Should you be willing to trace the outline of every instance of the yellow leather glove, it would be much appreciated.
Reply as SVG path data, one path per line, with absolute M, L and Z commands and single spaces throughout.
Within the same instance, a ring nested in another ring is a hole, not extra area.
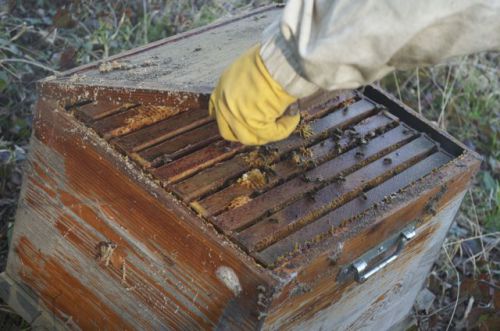
M 209 113 L 216 118 L 220 133 L 223 138 L 232 141 L 238 141 L 246 145 L 261 145 L 269 142 L 281 140 L 289 136 L 299 123 L 300 117 L 299 113 L 293 116 L 283 115 L 287 107 L 297 99 L 290 95 L 271 77 L 262 60 L 259 53 L 260 45 L 253 47 L 240 57 L 230 66 L 224 72 L 211 96 L 209 106 Z

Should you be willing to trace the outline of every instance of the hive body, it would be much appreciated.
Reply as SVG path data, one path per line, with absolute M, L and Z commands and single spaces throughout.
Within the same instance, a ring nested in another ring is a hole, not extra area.
M 215 122 L 207 116 L 207 98 L 220 72 L 242 51 L 256 42 L 261 30 L 280 14 L 280 7 L 267 7 L 236 19 L 206 27 L 119 55 L 105 63 L 80 67 L 60 77 L 41 81 L 30 153 L 7 266 L 0 285 L 0 294 L 32 324 L 71 329 L 224 329 L 228 330 L 287 329 L 354 329 L 381 330 L 395 328 L 405 318 L 437 254 L 468 185 L 479 164 L 478 156 L 375 87 L 339 93 L 322 92 L 298 103 L 303 119 L 299 128 L 289 139 L 256 149 L 221 140 Z

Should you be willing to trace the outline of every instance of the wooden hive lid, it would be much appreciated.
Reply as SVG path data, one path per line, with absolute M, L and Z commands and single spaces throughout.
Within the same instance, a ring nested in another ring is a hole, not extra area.
M 123 88 L 128 90 L 149 89 L 160 91 L 186 91 L 196 93 L 210 93 L 223 70 L 240 54 L 257 42 L 263 29 L 276 19 L 280 13 L 280 5 L 265 7 L 259 10 L 217 23 L 185 32 L 108 58 L 103 60 L 79 67 L 64 73 L 59 77 L 52 77 L 44 81 L 52 84 L 82 86 Z
M 322 92 L 298 103 L 303 119 L 295 133 L 288 139 L 262 147 L 248 147 L 222 140 L 218 133 L 216 123 L 207 115 L 207 97 L 220 73 L 240 52 L 258 41 L 261 31 L 280 14 L 279 5 L 262 9 L 235 19 L 205 27 L 115 56 L 108 61 L 84 66 L 41 82 L 41 93 L 60 96 L 65 108 L 74 114 L 76 119 L 93 130 L 115 150 L 135 161 L 137 167 L 157 181 L 180 201 L 266 268 L 273 269 L 287 264 L 295 267 L 309 264 L 314 256 L 332 255 L 341 242 L 347 241 L 424 193 L 440 187 L 464 172 L 471 176 L 478 165 L 478 157 L 454 139 L 373 86 L 359 91 Z M 392 230 L 404 226 L 393 223 Z M 382 231 L 378 238 L 388 234 Z

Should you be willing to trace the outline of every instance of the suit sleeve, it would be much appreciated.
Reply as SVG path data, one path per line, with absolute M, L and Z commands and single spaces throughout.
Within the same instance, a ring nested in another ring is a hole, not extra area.
M 271 76 L 293 96 L 302 97 L 309 95 L 320 89 L 333 90 L 357 88 L 379 79 L 396 69 L 404 69 L 420 65 L 432 65 L 453 57 L 489 50 L 500 50 L 500 0 L 422 0 L 412 1 L 388 0 L 289 0 L 279 20 L 275 22 L 264 32 L 260 54 Z

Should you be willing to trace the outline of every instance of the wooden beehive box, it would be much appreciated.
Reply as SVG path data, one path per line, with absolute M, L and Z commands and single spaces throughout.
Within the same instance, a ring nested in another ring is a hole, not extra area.
M 349 329 L 385 330 L 396 326 L 405 318 L 433 263 L 469 183 L 480 163 L 478 156 L 397 101 L 374 87 L 339 93 L 320 93 L 297 104 L 304 118 L 299 130 L 286 140 L 258 148 L 222 141 L 214 121 L 207 114 L 207 99 L 220 73 L 238 54 L 258 41 L 261 31 L 280 14 L 280 7 L 267 7 L 238 18 L 198 29 L 121 54 L 105 62 L 84 66 L 40 83 L 30 154 L 6 270 L 0 283 L 1 296 L 33 325 L 84 330 L 181 329 L 273 330 L 278 329 L 316 330 Z

